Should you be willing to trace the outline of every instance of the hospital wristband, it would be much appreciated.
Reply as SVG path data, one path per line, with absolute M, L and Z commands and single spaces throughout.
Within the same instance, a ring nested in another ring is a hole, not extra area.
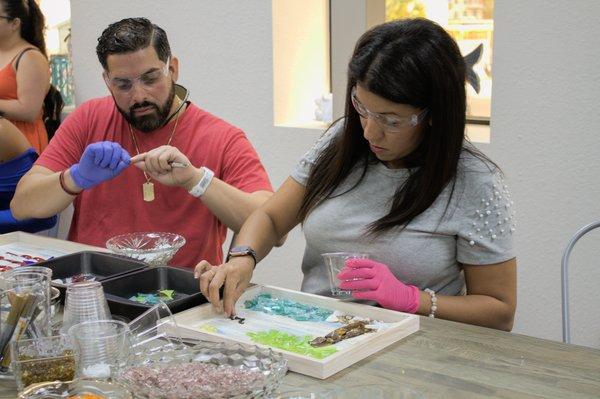
M 210 184 L 214 176 L 214 172 L 206 167 L 201 167 L 204 171 L 203 175 L 199 182 L 193 187 L 188 191 L 191 195 L 198 198 L 203 195 Z

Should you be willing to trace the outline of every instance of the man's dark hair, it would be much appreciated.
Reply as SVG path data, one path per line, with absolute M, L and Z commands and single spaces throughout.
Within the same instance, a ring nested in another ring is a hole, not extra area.
M 107 57 L 112 54 L 117 54 L 133 52 L 140 50 L 152 45 L 161 61 L 166 62 L 171 53 L 169 42 L 165 31 L 145 18 L 127 18 L 111 24 L 103 32 L 98 39 L 96 51 L 99 60 L 105 70 L 108 70 L 107 61 Z

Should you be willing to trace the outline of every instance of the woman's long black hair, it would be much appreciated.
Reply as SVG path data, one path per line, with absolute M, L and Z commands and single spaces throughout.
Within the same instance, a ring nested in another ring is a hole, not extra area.
M 6 16 L 12 19 L 20 18 L 21 23 L 20 34 L 22 38 L 37 48 L 47 57 L 47 53 L 44 35 L 45 23 L 45 19 L 40 9 L 35 0 L 2 0 Z
M 39 49 L 42 54 L 48 58 L 44 35 L 45 23 L 45 18 L 35 0 L 1 0 L 7 17 L 13 20 L 17 18 L 21 21 L 20 33 L 21 37 L 29 43 Z M 50 140 L 60 124 L 60 118 L 64 103 L 61 94 L 55 87 L 51 85 L 43 103 L 43 118 L 49 138 Z
M 396 227 L 405 227 L 410 221 L 430 207 L 445 187 L 454 180 L 465 137 L 466 109 L 466 66 L 457 44 L 444 29 L 432 21 L 424 19 L 404 19 L 378 25 L 362 35 L 357 44 L 349 64 L 344 118 L 342 134 L 321 153 L 310 173 L 299 215 L 300 220 L 304 221 L 310 212 L 324 200 L 331 197 L 333 192 L 348 176 L 358 163 L 363 168 L 361 177 L 350 190 L 362 180 L 370 164 L 377 161 L 364 136 L 359 116 L 351 102 L 351 90 L 358 83 L 369 91 L 390 101 L 429 110 L 426 120 L 422 122 L 422 130 L 420 142 L 415 150 L 403 159 L 405 165 L 410 171 L 409 179 L 397 189 L 389 213 L 368 226 L 369 233 L 378 234 Z M 474 148 L 466 146 L 466 150 L 481 156 Z

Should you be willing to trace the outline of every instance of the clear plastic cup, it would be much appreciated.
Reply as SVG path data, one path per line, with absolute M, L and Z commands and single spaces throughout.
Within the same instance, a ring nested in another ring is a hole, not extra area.
M 86 379 L 109 380 L 121 373 L 128 361 L 130 352 L 130 330 L 126 323 L 115 320 L 101 320 L 97 321 L 89 321 L 77 324 L 71 327 L 68 332 L 72 339 L 75 350 L 76 377 Z
M 15 291 L 24 294 L 31 293 L 36 295 L 35 308 L 31 315 L 29 315 L 31 320 L 27 327 L 27 338 L 37 338 L 51 335 L 50 321 L 51 317 L 50 310 L 50 306 L 52 270 L 49 268 L 37 266 L 22 266 L 2 273 L 2 287 L 9 289 L 15 289 Z
M 11 378 L 11 372 L 10 368 L 12 359 L 10 348 L 10 343 L 17 340 L 43 337 L 49 334 L 48 322 L 49 306 L 49 281 L 44 274 L 30 272 L 11 275 L 7 278 L 2 278 L 3 287 L 0 291 L 0 378 Z
M 19 279 L 19 276 L 29 275 L 34 274 L 38 274 L 43 276 L 44 281 L 50 282 L 52 278 L 52 269 L 46 267 L 36 266 L 21 266 L 4 272 L 0 275 L 2 280 L 2 287 L 7 288 L 7 280 L 12 280 Z
M 66 333 L 70 327 L 79 323 L 88 321 L 107 320 L 111 319 L 111 316 L 101 282 L 89 282 L 77 283 L 67 286 L 63 319 L 63 324 L 60 330 L 62 333 Z
M 328 273 L 331 292 L 333 296 L 341 298 L 351 298 L 351 291 L 339 289 L 339 286 L 341 282 L 336 276 L 345 266 L 346 259 L 359 258 L 363 259 L 371 257 L 370 255 L 365 253 L 338 252 L 334 253 L 326 253 L 322 254 Z
M 131 348 L 134 355 L 141 356 L 158 351 L 170 350 L 182 346 L 182 341 L 177 328 L 177 324 L 169 308 L 163 301 L 159 301 L 158 303 L 139 316 L 128 324 L 131 334 Z
M 60 328 L 62 324 L 62 320 L 63 316 L 61 311 L 62 307 L 60 299 L 60 290 L 55 287 L 50 287 L 50 318 L 49 322 L 50 324 L 50 328 L 53 334 L 57 333 Z
M 47 267 L 37 266 L 21 266 L 7 271 L 2 273 L 2 278 L 6 279 L 18 274 L 31 273 L 40 273 L 46 276 L 51 280 L 52 274 L 52 269 Z

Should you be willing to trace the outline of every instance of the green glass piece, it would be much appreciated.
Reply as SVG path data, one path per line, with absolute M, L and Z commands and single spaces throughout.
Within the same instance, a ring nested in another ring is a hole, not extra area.
M 338 350 L 334 346 L 316 347 L 311 346 L 309 342 L 314 338 L 308 335 L 304 336 L 298 336 L 277 330 L 268 330 L 270 331 L 250 332 L 245 334 L 250 337 L 253 342 L 284 350 L 318 359 L 322 359 L 335 353 Z
M 175 291 L 173 290 L 168 289 L 164 289 L 164 290 L 158 290 L 159 296 L 162 300 L 164 298 L 168 300 L 172 300 L 175 298 L 173 298 Z
M 289 299 L 273 298 L 269 293 L 262 293 L 249 300 L 245 301 L 244 305 L 246 309 L 263 312 L 268 314 L 279 315 L 291 318 L 298 321 L 325 321 L 334 311 L 304 304 Z

